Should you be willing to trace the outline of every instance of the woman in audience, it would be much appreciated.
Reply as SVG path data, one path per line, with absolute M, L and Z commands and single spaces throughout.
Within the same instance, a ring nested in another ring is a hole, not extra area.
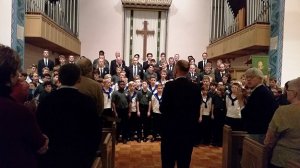
M 288 105 L 280 106 L 276 111 L 269 125 L 269 126 L 264 143 L 273 149 L 272 155 L 271 162 L 272 167 L 286 167 L 289 160 L 300 160 L 300 127 L 299 123 L 300 119 L 300 77 L 293 80 L 289 81 L 288 85 L 287 94 L 287 99 L 292 104 Z
M 19 104 L 15 101 L 9 96 L 12 90 L 12 87 L 17 83 L 18 77 L 18 70 L 20 67 L 20 60 L 18 54 L 8 47 L 2 46 L 0 44 L 0 138 L 0 168 L 14 168 L 27 167 L 33 168 L 37 167 L 36 154 L 46 152 L 48 144 L 47 136 L 43 136 L 36 122 L 35 118 L 31 112 L 23 105 Z

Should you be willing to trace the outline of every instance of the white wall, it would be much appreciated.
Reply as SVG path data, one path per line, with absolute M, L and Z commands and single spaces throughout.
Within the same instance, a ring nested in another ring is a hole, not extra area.
M 175 53 L 179 53 L 182 59 L 187 59 L 187 56 L 192 55 L 196 60 L 196 62 L 202 60 L 202 54 L 206 49 L 207 45 L 208 47 L 209 39 L 210 7 L 210 0 L 173 0 L 170 8 L 169 15 L 168 33 L 167 48 L 168 55 L 174 56 Z
M 115 51 L 123 51 L 123 10 L 121 0 L 79 0 L 79 38 L 81 41 L 81 54 L 93 60 L 93 59 L 98 58 L 98 54 L 99 50 L 104 50 L 107 59 L 109 60 L 114 59 L 114 55 Z
M 6 45 L 7 46 L 11 46 L 11 27 L 12 9 L 12 0 L 1 0 L 0 3 L 0 24 L 1 22 L 0 29 L 0 44 Z
M 300 24 L 299 20 L 300 16 L 300 9 L 299 11 L 300 1 L 298 0 L 286 0 L 285 3 L 284 25 L 283 44 L 282 68 L 282 72 L 281 85 L 282 85 L 289 80 L 293 79 L 297 77 L 300 77 L 300 60 L 299 62 L 300 56 L 299 52 L 300 42 Z
M 123 10 L 121 0 L 80 0 L 79 26 L 79 37 L 81 41 L 81 54 L 86 56 L 92 60 L 98 57 L 98 51 L 102 49 L 105 51 L 106 58 L 109 60 L 114 59 L 114 54 L 116 50 L 123 51 L 123 23 L 124 25 Z M 168 56 L 174 56 L 175 53 L 179 53 L 183 59 L 186 59 L 188 55 L 193 55 L 197 62 L 202 59 L 201 55 L 206 49 L 209 39 L 209 32 L 210 0 L 173 0 L 169 11 L 167 49 Z

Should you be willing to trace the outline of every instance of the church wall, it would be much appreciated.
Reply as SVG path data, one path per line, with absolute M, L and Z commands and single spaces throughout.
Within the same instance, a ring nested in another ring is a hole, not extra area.
M 79 38 L 81 41 L 81 54 L 93 60 L 98 57 L 98 50 L 104 50 L 107 59 L 110 60 L 114 59 L 114 55 L 115 51 L 123 51 L 123 33 L 124 15 L 121 0 L 112 0 L 106 1 L 91 0 L 87 1 L 80 1 L 79 18 Z M 180 0 L 173 0 L 169 12 L 168 28 L 167 43 L 167 47 L 166 51 L 169 56 L 174 56 L 174 54 L 179 53 L 182 59 L 186 59 L 188 55 L 193 55 L 197 62 L 202 59 L 201 55 L 206 49 L 209 39 L 209 27 L 210 5 L 210 1 L 204 0 L 190 0 L 186 1 Z
M 300 40 L 300 24 L 299 20 L 300 16 L 300 9 L 299 11 L 300 1 L 298 0 L 286 0 L 285 3 L 284 25 L 283 39 L 282 66 L 282 75 L 281 85 L 284 85 L 285 82 L 300 76 L 300 62 L 299 60 L 300 56 L 299 52 Z
M 12 0 L 1 0 L 0 3 L 0 24 L 1 22 L 0 31 L 0 44 L 6 45 L 7 46 L 11 46 L 11 28 L 12 10 Z
M 190 0 L 186 1 L 180 0 L 173 0 L 170 8 L 169 15 L 168 32 L 167 47 L 167 51 L 169 56 L 174 56 L 177 52 L 182 59 L 187 59 L 187 56 L 192 55 L 196 60 L 196 62 L 202 60 L 202 54 L 206 49 L 209 43 L 209 32 L 210 10 L 211 6 L 210 1 L 206 0 Z
M 122 5 L 121 0 L 89 0 L 87 1 L 79 1 L 79 38 L 81 42 L 81 54 L 93 60 L 98 57 L 99 50 L 104 50 L 107 59 L 110 60 L 115 59 L 114 54 L 117 50 L 122 52 L 123 36 L 123 9 Z

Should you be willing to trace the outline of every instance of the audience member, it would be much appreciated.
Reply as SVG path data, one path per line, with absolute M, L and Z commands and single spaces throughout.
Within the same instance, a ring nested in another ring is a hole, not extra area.
M 300 159 L 300 127 L 299 123 L 300 117 L 300 77 L 292 80 L 288 82 L 287 97 L 288 101 L 292 104 L 279 107 L 274 114 L 269 126 L 264 143 L 270 147 L 273 151 L 271 161 L 272 167 L 287 167 L 287 162 L 292 160 L 299 161 Z
M 92 63 L 89 59 L 84 57 L 80 57 L 76 64 L 78 65 L 81 71 L 81 74 L 80 83 L 76 83 L 76 88 L 82 93 L 91 97 L 94 102 L 96 103 L 97 107 L 97 111 L 100 117 L 102 114 L 104 105 L 103 104 L 103 97 L 102 88 L 100 84 L 92 79 L 92 72 L 93 70 Z
M 59 71 L 59 80 L 62 84 L 61 88 L 47 96 L 39 105 L 37 111 L 37 117 L 42 131 L 50 138 L 49 148 L 48 152 L 40 159 L 40 166 L 44 168 L 75 167 L 86 168 L 90 168 L 95 157 L 101 139 L 100 134 L 101 132 L 99 124 L 99 117 L 97 113 L 97 107 L 95 102 L 89 97 L 79 92 L 75 87 L 76 83 L 80 82 L 80 70 L 78 66 L 74 64 L 66 64 L 61 67 Z
M 12 87 L 12 91 L 10 95 L 15 101 L 21 104 L 23 104 L 27 101 L 28 97 L 29 85 L 25 80 L 26 80 L 27 74 L 25 73 L 18 73 L 19 75 L 17 83 Z
M 0 167 L 3 168 L 20 168 L 20 167 L 37 168 L 37 162 L 36 157 L 38 153 L 45 153 L 48 148 L 48 138 L 42 134 L 39 128 L 34 116 L 25 106 L 14 101 L 10 96 L 11 91 L 13 86 L 17 83 L 18 77 L 18 71 L 20 68 L 20 58 L 15 51 L 14 52 L 11 48 L 0 45 L 0 138 Z
M 248 99 L 246 104 L 244 106 L 244 101 L 239 101 L 240 104 L 241 102 L 241 109 L 242 120 L 244 124 L 244 128 L 248 133 L 253 134 L 265 134 L 267 130 L 268 126 L 268 124 L 271 120 L 274 113 L 278 106 L 271 91 L 264 85 L 263 84 L 264 75 L 263 74 L 259 69 L 255 68 L 250 68 L 245 72 L 247 84 L 246 85 L 250 88 L 252 89 L 250 97 Z

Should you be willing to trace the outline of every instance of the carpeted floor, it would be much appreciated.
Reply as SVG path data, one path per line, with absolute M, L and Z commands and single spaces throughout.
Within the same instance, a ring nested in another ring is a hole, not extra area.
M 116 146 L 116 152 L 115 167 L 118 168 L 161 168 L 160 153 L 160 142 L 145 142 L 139 143 L 132 141 L 126 144 L 118 143 Z M 194 148 L 192 157 L 191 168 L 220 168 L 222 161 L 222 147 L 204 146 Z

